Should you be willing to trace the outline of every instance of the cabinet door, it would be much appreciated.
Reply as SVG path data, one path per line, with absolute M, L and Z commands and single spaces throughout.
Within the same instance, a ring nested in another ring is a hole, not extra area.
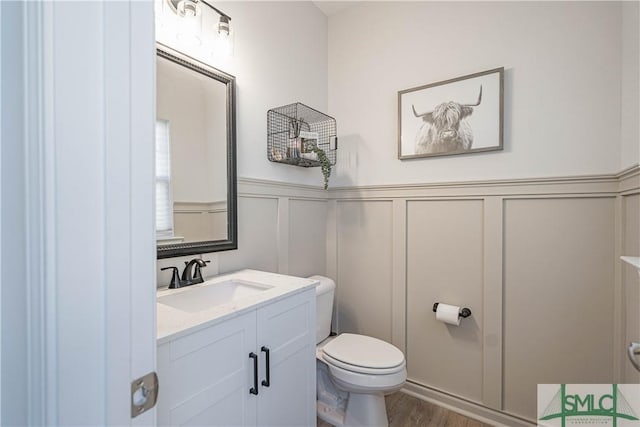
M 158 424 L 177 426 L 247 426 L 256 425 L 256 395 L 250 395 L 249 390 L 253 383 L 253 364 L 249 356 L 249 352 L 255 352 L 256 337 L 255 333 L 256 315 L 254 311 L 249 313 L 196 332 L 159 346 L 158 351 L 158 370 L 160 385 L 158 404 Z
M 316 426 L 316 399 L 315 320 L 316 301 L 314 288 L 299 294 L 282 300 L 261 308 L 257 311 L 257 349 L 260 354 L 260 384 L 266 377 L 266 353 L 260 349 L 264 346 L 270 350 L 270 387 L 260 385 L 258 404 L 258 426 Z

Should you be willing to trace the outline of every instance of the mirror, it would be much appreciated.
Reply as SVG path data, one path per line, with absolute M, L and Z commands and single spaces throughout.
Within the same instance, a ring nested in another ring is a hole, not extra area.
M 157 258 L 163 258 L 237 249 L 235 109 L 235 81 L 234 77 L 162 45 L 157 45 L 156 70 L 156 220 Z

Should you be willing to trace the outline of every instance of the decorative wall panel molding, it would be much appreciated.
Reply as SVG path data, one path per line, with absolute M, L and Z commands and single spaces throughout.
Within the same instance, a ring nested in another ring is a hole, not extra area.
M 632 288 L 638 276 L 625 273 L 616 254 L 640 250 L 637 214 L 640 197 L 640 167 L 636 166 L 619 173 L 571 177 L 337 188 L 328 191 L 327 275 L 338 279 L 338 317 L 335 324 L 340 332 L 361 332 L 389 340 L 406 352 L 408 363 L 408 390 L 424 398 L 502 425 L 532 425 L 535 421 L 535 389 L 537 382 L 622 382 L 633 379 L 624 359 L 624 343 L 640 330 L 640 287 Z M 446 299 L 456 305 L 472 305 L 473 316 L 457 328 L 435 322 L 431 307 L 435 299 Z M 579 348 L 590 354 L 590 361 L 546 369 L 547 364 L 538 365 L 539 360 L 564 360 L 568 348 Z M 570 332 L 581 321 L 593 326 L 589 340 L 580 331 Z M 369 313 L 377 313 L 384 322 L 372 325 Z M 465 371 L 463 385 L 451 372 Z M 525 346 L 529 336 L 539 345 Z M 382 216 L 374 206 L 387 206 Z M 575 312 L 581 313 L 582 319 L 572 317 Z M 359 262 L 364 255 L 371 262 Z
M 564 346 L 554 346 L 557 337 L 546 332 L 561 311 L 543 321 L 517 317 L 523 298 L 542 311 L 543 303 L 569 305 L 573 294 L 580 295 L 578 307 L 588 321 L 599 325 L 595 339 L 603 342 L 594 356 L 602 368 L 577 363 L 556 379 L 569 382 L 627 382 L 635 379 L 624 355 L 624 344 L 640 330 L 640 290 L 637 274 L 627 274 L 617 257 L 640 249 L 637 215 L 640 204 L 640 167 L 636 166 L 614 174 L 551 178 L 336 188 L 326 191 L 318 187 L 239 177 L 240 250 L 219 253 L 220 272 L 249 267 L 299 275 L 326 274 L 338 281 L 336 330 L 366 333 L 393 342 L 407 354 L 409 371 L 408 391 L 425 399 L 499 425 L 534 425 L 536 401 L 530 398 L 540 369 L 535 367 L 537 352 L 506 352 L 528 336 L 543 341 L 547 360 L 568 346 L 585 344 L 583 335 L 568 335 Z M 431 306 L 434 298 L 472 306 L 474 315 L 458 328 L 434 322 Z M 469 368 L 465 386 L 437 373 Z M 513 378 L 523 364 L 533 364 L 532 374 L 521 381 Z M 598 311 L 603 299 L 613 319 Z M 465 361 L 445 356 L 459 352 Z M 574 254 L 584 254 L 584 266 Z M 527 264 L 527 254 L 536 255 Z

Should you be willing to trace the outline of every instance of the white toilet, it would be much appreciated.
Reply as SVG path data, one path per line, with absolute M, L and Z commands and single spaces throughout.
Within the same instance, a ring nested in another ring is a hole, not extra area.
M 365 426 L 388 426 L 384 395 L 398 390 L 404 385 L 406 378 L 406 362 L 403 354 L 397 347 L 378 339 L 362 335 L 345 333 L 337 336 L 330 336 L 335 284 L 331 279 L 320 276 L 311 276 L 321 284 L 316 288 L 317 300 L 317 335 L 316 339 L 317 375 L 317 414 L 319 418 L 338 427 Z

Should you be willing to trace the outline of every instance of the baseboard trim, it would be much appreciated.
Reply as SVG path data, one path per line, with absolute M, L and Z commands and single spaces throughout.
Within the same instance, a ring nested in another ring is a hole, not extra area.
M 503 427 L 530 427 L 537 426 L 535 422 L 511 415 L 497 410 L 491 409 L 479 403 L 474 402 L 416 383 L 408 381 L 405 386 L 401 391 L 409 395 L 458 413 L 465 416 L 487 424 Z

